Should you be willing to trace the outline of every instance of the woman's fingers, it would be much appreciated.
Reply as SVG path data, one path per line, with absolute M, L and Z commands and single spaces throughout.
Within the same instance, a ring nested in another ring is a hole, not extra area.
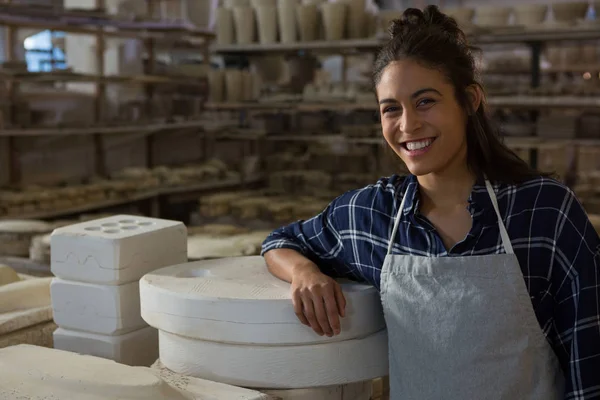
M 330 337 L 333 336 L 334 331 L 331 326 L 328 316 L 328 308 L 327 300 L 331 294 L 327 289 L 323 290 L 319 288 L 319 289 L 312 292 L 313 296 L 312 299 L 317 319 L 318 322 L 324 334 Z M 335 307 L 336 312 L 338 307 Z
M 292 294 L 292 299 L 294 311 L 297 317 L 300 321 L 301 323 L 305 325 L 310 326 L 310 324 L 306 317 L 304 313 L 303 302 L 302 298 L 299 292 L 297 291 L 293 291 Z
M 308 298 L 303 297 L 303 308 L 304 314 L 310 325 L 313 330 L 321 337 L 324 333 L 324 332 L 317 318 L 315 308 L 312 300 L 309 296 Z
M 339 314 L 342 318 L 345 317 L 346 300 L 340 285 L 336 283 L 334 289 L 335 296 L 337 307 L 338 305 L 338 310 Z
M 309 276 L 309 279 L 300 279 L 292 285 L 292 301 L 295 314 L 302 324 L 309 326 L 320 336 L 325 335 L 330 337 L 337 335 L 341 332 L 341 325 L 340 316 L 345 317 L 345 312 L 346 302 L 340 285 L 332 279 L 322 274 Z

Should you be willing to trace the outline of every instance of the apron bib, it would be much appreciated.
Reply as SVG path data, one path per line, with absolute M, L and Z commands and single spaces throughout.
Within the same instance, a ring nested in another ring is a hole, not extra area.
M 403 255 L 392 255 L 392 248 L 404 207 L 404 197 L 396 217 L 381 277 L 381 295 L 389 337 L 390 395 L 391 400 L 487 400 L 558 400 L 563 397 L 564 379 L 558 360 L 542 331 L 536 318 L 520 267 L 499 212 L 496 197 L 491 184 L 486 180 L 486 186 L 496 212 L 505 254 L 462 257 L 426 257 Z

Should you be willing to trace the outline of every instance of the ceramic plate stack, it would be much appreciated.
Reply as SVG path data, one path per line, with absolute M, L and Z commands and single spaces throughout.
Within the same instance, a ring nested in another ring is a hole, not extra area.
M 378 291 L 370 286 L 349 282 L 341 283 L 347 301 L 346 316 L 342 321 L 342 333 L 336 337 L 318 336 L 308 327 L 301 324 L 294 313 L 290 295 L 290 285 L 269 274 L 262 256 L 219 259 L 187 263 L 161 269 L 147 274 L 140 281 L 141 314 L 146 322 L 159 330 L 159 349 L 161 362 L 173 372 L 238 386 L 274 390 L 312 390 L 314 397 L 337 386 L 354 385 L 388 374 L 387 337 Z M 365 396 L 356 399 L 368 399 L 370 394 L 365 392 Z
M 52 226 L 42 221 L 32 220 L 6 220 L 0 222 L 0 256 L 28 257 L 31 244 L 34 236 L 51 232 Z

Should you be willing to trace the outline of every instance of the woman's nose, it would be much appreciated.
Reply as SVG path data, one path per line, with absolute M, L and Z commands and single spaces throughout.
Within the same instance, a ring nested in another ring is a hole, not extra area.
M 400 124 L 401 129 L 403 133 L 410 134 L 416 132 L 420 128 L 422 124 L 419 115 L 415 111 L 411 110 L 405 110 L 402 114 Z

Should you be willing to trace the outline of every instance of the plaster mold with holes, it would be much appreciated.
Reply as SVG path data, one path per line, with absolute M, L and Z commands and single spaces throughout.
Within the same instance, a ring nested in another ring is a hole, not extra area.
M 165 266 L 185 262 L 187 258 L 187 229 L 182 222 L 126 215 L 118 215 L 63 227 L 55 230 L 51 236 L 51 269 L 55 276 L 51 285 L 51 292 L 54 321 L 60 328 L 54 333 L 54 348 L 107 358 L 131 365 L 149 366 L 158 356 L 158 332 L 142 319 L 140 312 L 139 279 L 146 273 Z
M 136 281 L 146 273 L 165 266 L 187 262 L 187 230 L 182 222 L 126 215 L 117 215 L 111 217 L 85 222 L 56 229 L 51 236 L 51 268 L 54 275 L 63 279 L 108 285 L 119 285 Z

